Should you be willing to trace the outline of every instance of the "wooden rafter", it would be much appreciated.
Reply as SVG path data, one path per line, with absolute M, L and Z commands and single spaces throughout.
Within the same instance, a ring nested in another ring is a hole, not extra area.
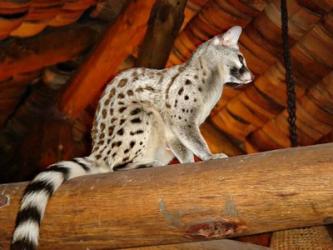
M 192 240 L 202 240 L 253 234 L 309 226 L 332 223 L 333 203 L 332 197 L 333 183 L 333 144 L 323 144 L 314 146 L 286 149 L 256 154 L 251 156 L 241 156 L 178 166 L 135 170 L 78 178 L 63 185 L 50 201 L 41 230 L 41 249 L 80 249 L 84 248 L 99 249 L 115 249 L 139 246 L 186 242 Z M 20 199 L 26 183 L 0 185 L 0 241 L 5 249 L 8 245 Z
M 60 110 L 70 117 L 77 117 L 83 109 L 87 107 L 100 93 L 110 78 L 116 74 L 119 66 L 132 52 L 139 44 L 145 34 L 147 21 L 154 2 L 153 0 L 149 0 L 143 1 L 138 0 L 134 1 L 130 1 L 129 5 L 111 26 L 107 28 L 102 39 L 91 55 L 80 69 L 78 73 L 72 80 L 70 85 L 65 92 L 60 101 Z
M 34 71 L 50 65 L 52 65 L 69 60 L 75 56 L 80 54 L 96 42 L 99 31 L 88 25 L 71 25 L 73 26 L 61 28 L 46 32 L 31 38 L 21 39 L 12 39 L 4 43 L 0 44 L 0 81 L 11 77 L 18 74 Z

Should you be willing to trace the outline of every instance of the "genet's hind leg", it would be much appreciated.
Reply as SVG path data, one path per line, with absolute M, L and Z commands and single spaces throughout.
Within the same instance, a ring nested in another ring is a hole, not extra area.
M 141 152 L 135 157 L 131 163 L 127 164 L 124 169 L 128 169 L 150 167 L 165 166 L 175 157 L 172 151 L 168 149 L 168 146 L 166 141 L 164 128 L 164 124 L 160 116 L 153 112 L 147 111 L 142 114 L 142 118 L 145 122 L 145 137 L 140 139 L 143 143 L 142 144 Z

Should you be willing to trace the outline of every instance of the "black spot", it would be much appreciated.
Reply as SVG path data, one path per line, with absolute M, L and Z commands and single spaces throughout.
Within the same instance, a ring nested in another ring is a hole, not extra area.
M 122 159 L 122 162 L 127 162 L 129 159 L 129 157 L 126 157 Z
M 197 102 L 197 100 L 198 99 L 194 98 L 194 102 Z
M 118 105 L 125 105 L 125 103 L 120 101 L 119 103 L 118 101 Z
M 134 92 L 132 90 L 128 90 L 127 93 L 129 96 L 133 96 Z
M 129 113 L 132 115 L 135 115 L 141 112 L 141 108 L 137 108 L 133 110 Z
M 118 96 L 118 98 L 122 99 L 126 97 L 125 96 L 123 93 L 119 93 Z
M 124 133 L 124 129 L 122 128 L 118 130 L 117 133 L 119 135 L 123 135 Z
M 112 154 L 112 158 L 113 158 L 118 154 L 116 152 Z
M 113 134 L 114 126 L 110 126 L 112 127 L 109 127 L 109 135 L 111 136 Z
M 124 149 L 124 154 L 127 154 L 128 153 L 130 149 L 126 149 L 125 151 Z
M 188 79 L 187 79 L 185 83 L 185 85 L 189 85 L 193 83 Z M 197 76 L 196 75 L 196 77 L 197 77 Z
M 188 100 L 189 98 L 188 94 L 187 96 L 186 94 L 184 97 L 184 100 Z
M 123 79 L 119 81 L 118 86 L 120 87 L 124 87 L 126 84 L 128 80 L 129 79 Z
M 130 147 L 133 148 L 134 147 L 136 142 L 135 141 L 131 141 L 130 143 Z
M 185 111 L 185 109 L 182 109 L 183 114 Z
M 139 145 L 143 145 L 143 143 L 144 142 L 140 141 Z
M 184 89 L 183 87 L 179 89 L 178 94 L 179 95 L 181 95 L 183 93 Z
M 126 109 L 126 107 L 121 107 L 119 110 L 120 113 L 123 113 Z
M 141 134 L 145 132 L 141 129 L 138 130 L 133 132 L 130 132 L 130 136 L 131 135 Z M 142 145 L 141 143 L 140 145 Z
M 178 119 L 181 120 L 183 118 L 180 116 L 178 116 Z
M 135 118 L 131 120 L 131 123 L 141 123 L 141 119 L 139 118 Z
M 127 120 L 125 119 L 121 119 L 120 121 L 120 125 L 121 125 Z
M 111 145 L 112 148 L 117 147 L 118 147 L 123 143 L 120 141 L 116 142 L 113 142 Z

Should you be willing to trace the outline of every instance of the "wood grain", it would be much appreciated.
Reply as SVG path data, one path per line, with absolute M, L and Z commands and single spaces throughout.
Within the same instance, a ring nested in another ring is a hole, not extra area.
M 313 146 L 279 150 L 251 155 L 234 157 L 227 159 L 159 168 L 145 169 L 91 176 L 75 179 L 62 186 L 52 199 L 47 209 L 41 231 L 41 249 L 110 249 L 186 242 L 196 240 L 216 239 L 226 237 L 232 237 L 293 228 L 333 223 L 333 143 Z M 8 246 L 20 197 L 26 183 L 0 185 L 0 241 L 5 249 Z

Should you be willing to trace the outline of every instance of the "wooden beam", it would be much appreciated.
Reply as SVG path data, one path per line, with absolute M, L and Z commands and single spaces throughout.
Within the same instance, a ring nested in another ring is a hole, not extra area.
M 152 68 L 156 68 L 160 69 L 164 67 L 168 59 L 170 52 L 175 40 L 179 30 L 183 22 L 184 18 L 184 11 L 186 4 L 187 0 L 157 0 L 153 8 L 149 19 L 147 32 L 145 36 L 144 40 L 141 46 L 140 46 L 137 63 L 137 66 Z
M 157 168 L 135 170 L 83 177 L 75 179 L 62 186 L 52 199 L 47 209 L 41 231 L 41 249 L 115 249 L 151 245 L 178 243 L 196 240 L 217 239 L 308 226 L 333 223 L 333 155 L 333 143 L 327 144 L 268 152 L 191 164 Z M 11 235 L 19 201 L 26 183 L 0 185 L 0 241 L 3 248 L 7 248 Z
M 0 44 L 0 81 L 21 73 L 31 72 L 47 66 L 70 60 L 70 59 L 84 51 L 96 42 L 98 36 L 99 30 L 88 26 L 90 25 L 74 25 L 56 29 L 43 33 L 34 37 L 25 39 L 11 39 Z
M 100 93 L 110 78 L 116 74 L 118 66 L 126 59 L 139 44 L 143 38 L 146 30 L 146 25 L 154 0 L 137 0 L 131 1 L 123 13 L 119 15 L 116 21 L 106 30 L 103 38 L 90 56 L 73 79 L 60 101 L 60 110 L 70 117 L 74 118 L 78 116 L 83 109 L 87 107 Z

